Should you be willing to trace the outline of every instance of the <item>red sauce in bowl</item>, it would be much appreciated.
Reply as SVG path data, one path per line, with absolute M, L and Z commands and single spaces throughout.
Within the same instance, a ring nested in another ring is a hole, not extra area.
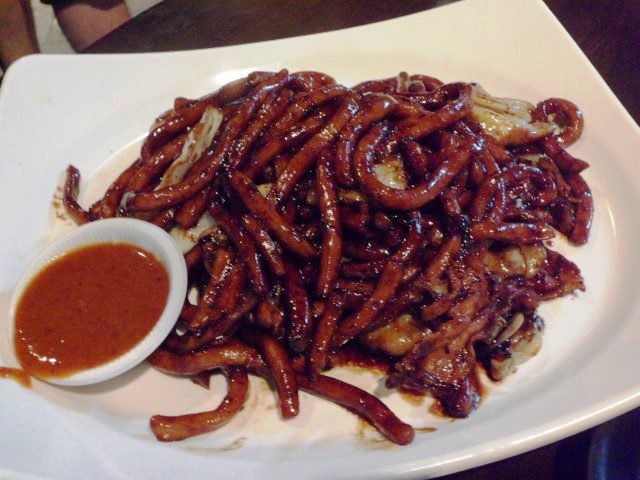
M 20 298 L 16 309 L 14 343 L 16 354 L 23 368 L 32 375 L 41 378 L 66 377 L 78 372 L 105 364 L 129 351 L 149 333 L 160 318 L 166 304 L 169 291 L 169 278 L 165 267 L 154 255 L 136 246 L 123 243 L 100 243 L 76 249 L 51 262 L 35 275 Z

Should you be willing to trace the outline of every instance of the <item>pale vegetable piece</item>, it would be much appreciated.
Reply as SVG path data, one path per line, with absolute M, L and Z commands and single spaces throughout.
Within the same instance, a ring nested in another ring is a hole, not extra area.
M 182 252 L 185 253 L 203 236 L 214 227 L 217 225 L 208 212 L 205 212 L 199 220 L 197 225 L 187 230 L 179 226 L 174 227 L 170 232 L 171 236 L 178 245 Z
M 496 340 L 496 343 L 500 344 L 509 338 L 517 332 L 523 324 L 525 320 L 525 315 L 521 312 L 519 312 L 514 315 Z
M 362 336 L 361 341 L 370 348 L 382 351 L 390 355 L 397 356 L 403 355 L 428 334 L 429 330 L 422 327 L 411 315 L 403 314 L 392 322 L 380 328 Z
M 531 142 L 555 131 L 558 125 L 548 122 L 532 121 L 531 113 L 535 108 L 533 104 L 525 101 L 514 99 L 493 97 L 480 86 L 475 85 L 476 101 L 468 117 L 480 124 L 485 132 L 503 145 L 516 145 Z
M 431 286 L 432 291 L 442 296 L 445 296 L 449 294 L 449 285 L 447 280 L 441 279 L 433 279 L 429 282 L 430 288 Z
M 490 370 L 491 376 L 494 380 L 499 381 L 503 380 L 516 371 L 518 367 L 536 355 L 539 351 L 542 345 L 542 322 L 538 321 L 524 320 L 524 315 L 521 313 L 517 313 L 512 318 L 511 322 L 505 329 L 498 339 L 498 341 L 502 340 L 499 347 L 493 353 L 490 360 Z M 521 325 L 517 329 L 513 328 L 519 324 Z M 504 343 L 508 340 L 508 344 Z
M 485 266 L 489 272 L 496 274 L 502 278 L 518 275 L 523 275 L 526 271 L 526 260 L 519 247 L 517 246 L 511 246 L 499 252 L 490 251 L 485 254 L 484 261 Z
M 527 101 L 515 99 L 507 98 L 494 97 L 487 92 L 484 88 L 477 84 L 474 88 L 476 92 L 476 105 L 478 106 L 495 112 L 520 118 L 530 122 L 532 120 L 531 113 L 535 108 L 533 104 Z
M 352 190 L 340 189 L 338 192 L 339 199 L 342 203 L 350 205 L 358 205 L 367 201 L 367 197 L 360 192 L 356 190 Z
M 534 277 L 541 267 L 542 267 L 547 255 L 545 248 L 540 245 L 523 245 L 520 247 L 525 259 L 526 270 L 525 273 L 525 278 L 529 279 Z
M 543 156 L 547 156 L 544 154 L 519 154 L 518 157 L 532 163 L 537 165 L 540 160 Z
M 389 187 L 399 189 L 406 189 L 408 185 L 407 175 L 402 162 L 400 159 L 394 156 L 388 156 L 380 163 L 374 166 L 374 172 L 376 177 L 380 182 Z
M 193 127 L 186 140 L 181 153 L 172 163 L 165 172 L 157 188 L 158 189 L 179 183 L 182 180 L 189 169 L 201 156 L 206 149 L 211 145 L 223 119 L 223 114 L 219 109 L 212 107 L 208 107 L 204 112 L 199 122 Z
M 263 197 L 267 197 L 267 196 L 270 191 L 272 187 L 272 183 L 264 183 L 266 184 L 261 184 L 257 185 L 257 189 L 259 192 Z
M 488 271 L 497 275 L 504 279 L 510 276 L 523 276 L 528 279 L 533 278 L 543 265 L 546 258 L 546 251 L 542 245 L 523 245 L 521 246 L 511 246 L 501 251 L 497 252 L 491 251 L 487 252 L 484 258 L 484 264 Z

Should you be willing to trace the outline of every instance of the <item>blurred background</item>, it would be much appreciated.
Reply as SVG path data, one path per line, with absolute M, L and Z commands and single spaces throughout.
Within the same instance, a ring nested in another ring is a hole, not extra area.
M 56 54 L 67 54 L 82 51 L 99 39 L 141 13 L 158 4 L 162 0 L 0 0 L 0 82 L 4 72 L 10 64 L 23 56 L 35 53 Z
M 35 30 L 41 53 L 74 53 L 74 51 L 64 34 L 57 20 L 52 7 L 42 3 L 38 0 L 29 0 L 33 13 Z M 159 3 L 162 0 L 125 0 L 132 17 L 136 16 L 140 13 Z

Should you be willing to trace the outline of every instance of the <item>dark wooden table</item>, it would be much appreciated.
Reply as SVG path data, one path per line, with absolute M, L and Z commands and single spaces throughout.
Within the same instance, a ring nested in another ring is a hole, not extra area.
M 281 38 L 333 30 L 392 18 L 450 3 L 455 0 L 224 0 L 166 0 L 141 14 L 87 49 L 88 53 L 150 52 L 205 48 Z M 640 425 L 640 408 L 609 423 L 536 450 L 488 465 L 445 477 L 446 480 L 497 479 L 545 480 L 599 479 L 617 480 L 640 479 L 638 466 L 639 444 L 633 425 Z M 636 121 L 640 124 L 640 0 L 544 0 L 595 66 Z M 593 466 L 608 462 L 614 468 L 606 468 L 607 476 L 594 476 Z M 602 445 L 612 445 L 623 443 L 623 448 L 611 449 L 604 455 Z

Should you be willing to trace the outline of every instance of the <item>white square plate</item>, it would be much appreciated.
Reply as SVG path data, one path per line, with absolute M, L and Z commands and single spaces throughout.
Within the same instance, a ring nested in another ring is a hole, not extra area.
M 379 394 L 401 417 L 418 427 L 436 427 L 435 432 L 418 434 L 413 444 L 403 447 L 390 445 L 337 406 L 303 395 L 301 416 L 283 423 L 272 406 L 275 398 L 260 379 L 252 382 L 251 398 L 243 412 L 221 431 L 178 443 L 158 444 L 148 430 L 148 418 L 154 413 L 175 414 L 211 408 L 225 390 L 222 381 L 215 380 L 210 393 L 184 379 L 171 378 L 143 365 L 115 380 L 92 387 L 65 389 L 36 382 L 30 391 L 10 381 L 0 381 L 0 476 L 10 471 L 57 478 L 323 478 L 415 478 L 439 475 L 489 462 L 546 444 L 611 418 L 640 404 L 640 324 L 637 289 L 640 188 L 637 154 L 640 150 L 640 130 L 541 1 L 470 0 L 441 8 L 377 24 L 311 36 L 200 51 L 137 55 L 83 56 L 33 56 L 20 61 L 7 72 L 0 94 L 0 226 L 0 263 L 1 319 L 5 324 L 7 300 L 22 270 L 44 244 L 66 227 L 51 205 L 60 175 L 69 162 L 78 166 L 89 181 L 82 202 L 89 202 L 135 154 L 140 139 L 155 116 L 170 106 L 175 96 L 196 97 L 254 69 L 311 69 L 327 72 L 344 84 L 393 75 L 402 70 L 432 75 L 447 81 L 477 81 L 493 94 L 536 101 L 553 96 L 568 98 L 582 107 L 587 124 L 582 139 L 569 151 L 592 164 L 585 176 L 595 195 L 596 212 L 591 241 L 581 249 L 558 244 L 558 248 L 582 268 L 588 292 L 552 303 L 541 309 L 547 325 L 542 351 L 504 384 L 493 386 L 478 410 L 467 420 L 449 421 L 427 413 L 430 400 L 416 406 L 385 390 L 373 375 L 342 371 L 333 373 Z M 13 362 L 3 324 L 0 351 L 6 365 Z

